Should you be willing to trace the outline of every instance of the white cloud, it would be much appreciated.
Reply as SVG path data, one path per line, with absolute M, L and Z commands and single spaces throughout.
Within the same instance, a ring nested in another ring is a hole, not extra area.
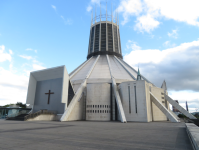
M 13 52 L 12 49 L 11 51 L 10 49 L 9 52 L 12 56 Z
M 0 47 L 0 62 L 6 61 L 6 60 L 10 61 L 9 67 L 6 67 L 9 69 L 6 69 L 0 66 L 0 105 L 4 105 L 12 103 L 21 102 L 25 103 L 26 102 L 27 90 L 28 85 L 29 77 L 30 72 L 32 71 L 44 69 L 46 68 L 37 60 L 31 56 L 23 55 L 18 55 L 21 57 L 27 60 L 32 60 L 27 62 L 29 63 L 24 63 L 19 67 L 16 69 L 15 65 L 12 61 L 12 59 L 11 55 L 13 55 L 13 51 L 9 49 L 9 53 L 6 53 L 5 50 L 5 46 L 3 45 L 1 46 Z
M 147 6 L 150 10 L 157 10 L 159 11 L 159 15 L 163 16 L 169 19 L 171 19 L 182 22 L 185 22 L 192 25 L 196 25 L 199 26 L 199 23 L 197 19 L 198 19 L 199 15 L 199 8 L 198 10 L 199 1 L 197 0 L 189 0 L 191 1 L 183 0 L 174 0 L 176 1 L 170 0 L 165 1 L 155 0 L 145 0 L 145 2 Z
M 199 101 L 199 92 L 187 91 L 169 91 L 169 95 L 173 98 L 172 99 L 176 100 L 180 99 L 182 103 L 183 102 L 186 102 L 188 99 L 190 103 L 191 102 Z
M 170 42 L 171 41 L 167 41 L 163 43 L 164 46 L 168 46 Z
M 188 24 L 196 26 L 199 26 L 199 19 L 198 21 L 199 15 L 199 8 L 198 10 L 199 1 L 197 0 L 192 0 L 188 1 L 184 0 L 174 0 L 176 1 L 170 0 L 142 0 L 144 1 L 138 0 L 121 0 L 121 1 L 117 9 L 123 14 L 123 18 L 122 25 L 126 24 L 129 20 L 131 16 L 136 16 L 137 20 L 136 29 L 143 32 L 144 31 L 148 32 L 159 26 L 159 20 L 164 18 L 167 19 L 172 19 L 176 21 L 182 22 L 186 22 Z
M 29 79 L 29 75 L 31 71 L 39 70 L 42 69 L 46 69 L 43 66 L 36 64 L 31 65 L 26 63 L 16 70 L 12 70 L 12 69 L 7 70 L 2 67 L 0 67 L 0 92 L 1 90 L 0 99 L 0 106 L 12 103 L 20 102 L 25 103 L 26 101 L 27 91 Z M 24 69 L 24 67 L 32 67 L 28 70 Z M 9 64 L 12 65 L 12 63 Z
M 194 112 L 196 108 L 199 108 L 199 92 L 187 91 L 169 91 L 169 96 L 173 99 L 175 100 L 179 100 L 180 105 L 184 107 L 185 109 L 186 105 L 185 104 L 187 100 L 189 109 L 192 112 Z
M 178 38 L 178 35 L 177 30 L 172 30 L 172 32 L 170 34 L 168 31 L 168 36 L 176 39 Z
M 20 57 L 25 59 L 29 60 L 33 59 L 32 56 L 20 55 L 19 54 Z
M 100 1 L 102 0 L 91 0 L 86 8 L 87 12 L 90 12 L 92 9 L 92 5 L 96 5 L 96 3 L 99 7 L 100 5 Z M 103 6 L 102 7 L 103 9 Z
M 149 13 L 148 15 L 144 15 L 142 16 L 137 18 L 136 24 L 134 29 L 143 32 L 145 31 L 149 33 L 156 28 L 157 28 L 160 23 L 156 20 L 154 20 L 153 15 L 152 17 Z
M 100 4 L 100 0 L 91 0 L 91 4 L 92 3 Z
M 137 43 L 132 40 L 128 40 L 127 44 L 126 45 L 127 49 L 136 50 L 140 50 L 142 48 L 136 44 Z
M 132 51 L 128 54 L 124 56 L 124 60 L 128 62 L 129 64 L 134 65 L 138 63 L 151 63 L 149 62 L 155 63 L 159 63 L 162 61 L 166 61 L 166 59 L 170 59 L 172 57 L 173 59 L 182 59 L 185 61 L 190 59 L 190 57 L 194 57 L 195 59 L 195 56 L 186 55 L 186 52 L 189 52 L 189 49 L 192 47 L 199 47 L 199 40 L 188 43 L 184 43 L 179 46 L 176 47 L 163 50 L 154 49 L 138 50 L 134 50 Z M 197 51 L 193 51 L 193 53 L 199 53 L 199 50 L 195 50 Z M 180 55 L 182 57 L 180 58 L 179 57 Z M 178 57 L 176 57 L 177 55 Z
M 56 6 L 52 5 L 51 6 L 56 12 Z
M 166 80 L 168 89 L 170 96 L 174 99 L 179 100 L 179 102 L 183 104 L 187 100 L 190 105 L 191 110 L 196 109 L 196 103 L 199 108 L 199 88 L 198 84 L 199 78 L 199 70 L 196 68 L 199 68 L 199 39 L 188 43 L 183 43 L 178 46 L 172 48 L 168 48 L 163 50 L 155 49 L 150 49 L 142 50 L 141 47 L 135 44 L 132 49 L 131 46 L 127 46 L 128 49 L 129 47 L 133 50 L 130 53 L 125 55 L 124 58 L 125 61 L 132 66 L 137 69 L 138 63 L 140 68 L 141 74 L 143 75 L 153 83 L 158 86 L 162 84 L 163 80 Z M 167 45 L 170 41 L 166 41 Z M 138 47 L 140 48 L 133 48 Z
M 176 45 L 174 42 L 172 45 L 170 41 L 167 41 L 163 43 L 163 46 L 168 47 L 175 47 Z
M 21 102 L 25 103 L 26 101 L 27 90 L 28 82 L 28 77 L 24 75 L 18 75 L 14 72 L 7 70 L 3 69 L 5 68 L 0 67 L 0 92 L 1 90 L 0 99 L 0 105 L 5 105 L 11 103 Z
M 3 62 L 9 60 L 7 61 L 11 61 L 12 60 L 11 53 L 7 53 L 3 51 L 5 51 L 5 47 L 6 46 L 2 45 L 0 47 L 0 62 Z M 11 50 L 8 52 L 13 52 Z
M 64 22 L 65 25 L 71 25 L 73 23 L 72 19 L 66 18 L 68 19 L 63 18 L 65 17 L 61 15 L 60 16 Z M 51 4 L 52 7 L 58 15 L 59 15 L 56 10 L 56 6 L 52 5 Z M 35 50 L 35 53 L 37 53 L 37 50 Z
M 89 5 L 86 10 L 89 12 L 92 10 L 92 6 Z
M 37 64 L 33 64 L 32 66 L 34 70 L 39 70 L 46 69 L 46 68 L 42 66 Z
M 27 48 L 26 51 L 34 51 L 36 54 L 37 52 L 38 51 L 31 48 Z
M 126 24 L 129 20 L 130 15 L 131 16 L 135 16 L 133 15 L 137 16 L 142 12 L 143 8 L 142 9 L 142 4 L 140 0 L 122 0 L 118 8 L 116 9 L 120 12 L 123 12 L 123 16 L 124 20 L 122 21 L 122 25 Z
M 34 49 L 29 48 L 25 49 L 28 51 L 32 51 Z
M 62 16 L 60 16 L 64 22 L 66 26 L 67 25 L 70 25 L 74 22 L 70 19 L 66 19 Z

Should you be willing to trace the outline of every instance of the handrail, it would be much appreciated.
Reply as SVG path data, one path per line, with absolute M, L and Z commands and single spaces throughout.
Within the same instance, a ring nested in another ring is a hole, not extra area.
M 32 113 L 24 117 L 24 121 L 27 121 L 28 119 L 32 119 L 42 114 L 49 114 L 47 115 L 51 114 L 49 115 L 55 115 L 56 113 L 56 111 L 42 110 L 39 111 L 34 113 Z

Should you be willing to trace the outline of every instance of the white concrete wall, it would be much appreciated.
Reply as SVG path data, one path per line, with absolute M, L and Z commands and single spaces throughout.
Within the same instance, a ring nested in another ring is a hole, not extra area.
M 62 91 L 61 102 L 66 104 L 66 108 L 67 107 L 68 101 L 68 96 L 69 82 L 69 76 L 65 66 L 63 68 L 63 78 Z M 65 92 L 66 91 L 68 92 Z
M 152 106 L 153 118 L 152 116 L 153 120 L 154 121 L 167 121 L 167 118 L 161 110 L 152 102 Z M 151 87 L 151 93 L 165 106 L 167 105 L 165 105 L 164 90 L 162 88 L 154 87 L 155 86 Z
M 146 101 L 145 86 L 145 81 L 141 80 L 143 81 L 136 81 L 124 82 L 119 85 L 120 96 L 121 98 L 122 103 L 126 118 L 127 121 L 135 121 L 144 122 L 148 122 L 147 113 L 147 105 Z M 130 113 L 129 106 L 129 97 L 128 86 L 130 86 L 130 103 L 131 111 Z M 136 85 L 136 89 L 137 105 L 137 112 L 136 114 L 136 110 L 135 93 L 135 87 Z
M 27 95 L 26 104 L 34 105 L 35 95 L 37 83 L 37 80 L 32 76 L 34 75 L 30 74 L 29 81 L 28 90 Z
M 109 121 L 111 117 L 111 111 L 110 113 L 111 99 L 110 84 L 104 83 L 100 84 L 87 84 L 87 90 L 86 107 L 86 120 L 96 120 L 105 121 Z M 106 110 L 106 114 L 105 112 Z

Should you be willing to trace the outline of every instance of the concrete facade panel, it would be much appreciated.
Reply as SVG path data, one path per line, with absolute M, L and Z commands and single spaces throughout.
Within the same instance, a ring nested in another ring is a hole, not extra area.
M 128 82 L 124 82 L 119 85 L 119 87 L 120 95 L 126 118 L 127 121 L 135 121 L 144 122 L 148 122 L 147 111 L 147 107 L 145 89 L 145 81 L 132 81 Z
M 134 80 L 122 66 L 114 57 L 115 56 L 109 56 L 109 58 L 111 66 L 112 72 L 112 76 L 116 79 L 121 79 Z
M 75 80 L 85 79 L 87 74 L 88 74 L 89 71 L 96 59 L 96 57 L 95 57 L 91 58 L 91 60 L 84 66 L 82 66 L 84 67 L 80 69 L 71 79 L 72 83 L 74 79 Z
M 100 57 L 97 63 L 90 76 L 89 79 L 96 78 L 101 79 L 105 79 L 103 78 L 107 79 L 111 79 L 110 73 L 108 65 L 107 59 L 105 55 L 104 55 L 100 56 Z
M 34 105 L 35 93 L 36 92 L 37 80 L 32 76 L 34 75 L 30 74 L 29 81 L 28 90 L 27 95 L 26 104 Z
M 33 109 L 33 113 L 38 111 L 42 109 L 46 109 L 51 111 L 55 111 L 59 114 L 61 114 L 63 113 L 65 108 L 65 104 L 63 103 L 61 103 L 62 85 L 62 82 L 63 78 L 57 78 L 59 79 L 55 79 L 40 81 L 38 81 L 37 84 L 35 98 L 34 102 L 35 101 Z M 50 95 L 50 101 L 48 105 L 48 94 L 44 94 L 49 92 L 50 89 L 52 93 L 53 92 L 55 93 Z
M 103 84 L 87 84 L 87 90 L 86 107 L 86 120 L 95 120 L 106 121 L 110 121 L 111 117 L 111 111 L 110 113 L 111 107 L 111 93 L 110 88 L 111 88 L 110 84 L 104 83 L 105 84 L 101 83 Z
M 153 119 L 153 121 L 167 121 L 167 118 L 165 114 L 153 103 L 155 102 L 152 102 Z M 164 95 L 164 90 L 160 88 L 152 86 L 151 88 L 151 92 L 162 104 L 166 107 Z

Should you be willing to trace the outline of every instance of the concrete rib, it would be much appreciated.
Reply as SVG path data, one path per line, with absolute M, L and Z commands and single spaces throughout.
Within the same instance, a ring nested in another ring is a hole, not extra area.
M 188 112 L 181 106 L 167 95 L 165 95 L 165 99 L 172 105 L 176 108 L 182 113 L 186 116 L 191 119 L 196 119 L 196 117 L 195 117 L 191 114 Z
M 115 58 L 123 67 L 131 76 L 135 81 L 136 79 L 135 73 L 136 72 L 132 73 L 132 70 L 128 69 L 130 68 L 128 67 L 121 62 L 116 56 L 114 56 Z
M 107 56 L 106 54 L 108 63 L 111 76 L 113 89 L 117 104 L 121 120 L 121 122 L 126 123 L 127 122 L 126 119 L 125 115 L 121 101 L 118 90 L 114 77 L 112 75 L 112 70 L 109 58 L 108 54 Z
M 94 63 L 88 72 L 83 82 L 78 89 L 70 103 L 68 107 L 65 111 L 60 120 L 61 121 L 67 121 L 68 118 L 74 107 L 77 102 L 81 97 L 83 92 L 86 87 L 87 83 L 87 80 L 96 64 L 100 56 L 99 54 L 98 56 Z
M 150 92 L 151 99 L 154 104 L 168 117 L 171 122 L 179 122 L 177 118 L 175 118 L 175 116 L 170 112 L 168 110 L 154 95 Z

